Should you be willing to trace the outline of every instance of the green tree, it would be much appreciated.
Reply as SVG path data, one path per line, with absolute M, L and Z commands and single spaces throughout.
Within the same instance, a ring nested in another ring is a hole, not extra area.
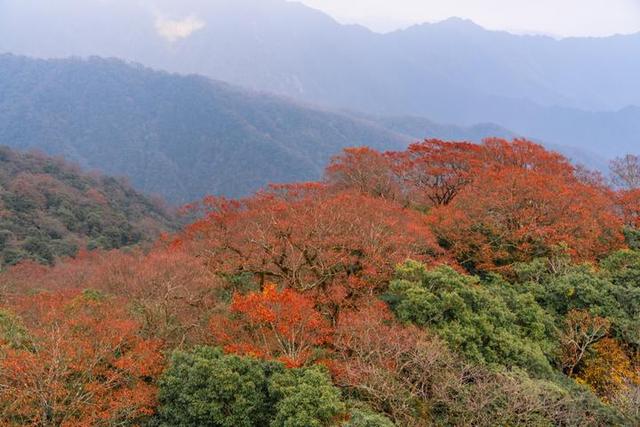
M 409 261 L 397 268 L 396 280 L 392 281 L 388 298 L 397 315 L 401 320 L 429 327 L 438 333 L 454 351 L 459 351 L 472 361 L 492 365 L 499 365 L 508 367 L 517 366 L 537 375 L 548 375 L 553 371 L 545 354 L 550 352 L 552 345 L 548 338 L 553 321 L 536 302 L 532 294 L 518 291 L 515 287 L 495 276 L 481 282 L 477 277 L 461 274 L 444 265 L 430 270 L 418 262 Z
M 541 259 L 517 266 L 519 285 L 525 288 L 534 295 L 537 302 L 554 317 L 556 325 L 561 329 L 567 314 L 573 310 L 587 311 L 592 315 L 608 319 L 612 325 L 611 333 L 617 338 L 640 347 L 640 273 L 640 255 L 635 251 L 624 250 L 614 253 L 600 263 L 600 269 L 588 264 L 580 265 L 566 265 L 559 269 L 549 260 Z
M 349 420 L 343 424 L 343 427 L 394 427 L 395 425 L 393 422 L 383 415 L 375 412 L 368 408 L 360 406 L 356 406 L 351 409 Z
M 325 370 L 319 367 L 287 370 L 282 364 L 232 355 L 226 355 L 218 348 L 198 347 L 190 351 L 175 351 L 172 357 L 171 365 L 161 378 L 159 398 L 160 404 L 157 424 L 164 426 L 259 427 L 267 426 L 280 427 L 319 427 L 331 425 L 345 410 L 339 389 L 334 386 Z
M 332 425 L 338 416 L 344 412 L 345 407 L 341 400 L 340 391 L 331 382 L 326 372 L 319 367 L 302 369 L 291 369 L 275 374 L 269 384 L 269 389 L 276 402 L 276 414 L 270 425 L 274 427 L 320 427 Z
M 5 345 L 6 345 L 14 349 L 22 349 L 31 347 L 32 341 L 28 331 L 20 319 L 14 314 L 8 310 L 0 309 L 0 348 Z
M 221 350 L 208 347 L 199 347 L 189 352 L 177 351 L 173 354 L 171 365 L 160 380 L 160 391 L 159 396 L 161 425 L 170 426 L 235 427 L 268 425 L 270 402 L 267 397 L 267 372 L 271 366 L 253 359 L 223 354 Z

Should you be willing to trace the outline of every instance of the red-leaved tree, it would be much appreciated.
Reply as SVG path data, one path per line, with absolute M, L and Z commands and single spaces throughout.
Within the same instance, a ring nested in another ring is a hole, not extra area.
M 231 317 L 214 316 L 211 321 L 211 329 L 217 343 L 223 345 L 226 351 L 236 353 L 271 359 L 278 359 L 290 367 L 298 367 L 304 365 L 311 355 L 314 348 L 322 346 L 330 342 L 332 330 L 328 321 L 315 308 L 312 300 L 291 289 L 277 290 L 275 285 L 268 283 L 261 292 L 244 295 L 236 294 L 233 298 L 230 308 Z
M 163 363 L 159 342 L 142 338 L 138 332 L 139 324 L 126 313 L 124 301 L 104 297 L 94 292 L 80 293 L 43 293 L 14 300 L 9 308 L 16 314 L 14 328 L 24 328 L 25 337 L 19 342 L 4 342 L 0 350 L 0 418 L 11 425 L 50 425 L 73 426 L 115 425 L 126 423 L 135 423 L 154 412 L 157 391 L 153 379 L 162 371 Z
M 404 209 L 396 203 L 354 192 L 330 192 L 312 185 L 309 189 L 299 187 L 261 193 L 244 201 L 230 201 L 222 199 L 210 199 L 206 218 L 191 225 L 180 239 L 196 255 L 206 260 L 208 267 L 217 274 L 227 277 L 250 273 L 262 287 L 270 281 L 312 295 L 318 304 L 323 305 L 334 321 L 341 306 L 354 303 L 360 297 L 373 294 L 391 278 L 396 264 L 410 258 L 431 262 L 438 254 L 437 244 L 422 215 L 415 211 Z

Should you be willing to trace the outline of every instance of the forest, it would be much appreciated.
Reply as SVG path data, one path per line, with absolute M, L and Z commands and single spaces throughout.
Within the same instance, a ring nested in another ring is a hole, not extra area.
M 21 152 L 0 145 L 0 267 L 16 264 L 26 259 L 50 265 L 58 258 L 75 256 L 82 250 L 123 248 L 151 243 L 164 231 L 177 229 L 177 220 L 162 201 L 144 196 L 136 191 L 122 178 L 115 178 L 94 173 L 83 173 L 79 167 L 60 158 L 51 158 L 39 151 Z
M 402 151 L 381 152 L 368 147 L 348 148 L 331 160 L 321 181 L 269 186 L 244 199 L 209 197 L 181 209 L 192 222 L 177 232 L 168 227 L 153 244 L 117 249 L 121 245 L 101 244 L 46 260 L 30 255 L 0 274 L 0 424 L 10 426 L 269 426 L 273 427 L 508 426 L 640 426 L 640 157 L 629 155 L 612 161 L 610 177 L 572 164 L 567 158 L 530 141 L 490 138 L 480 144 L 435 140 L 418 141 Z M 32 175 L 10 185 L 34 189 L 42 179 Z M 12 200 L 3 183 L 3 201 Z M 5 206 L 0 221 L 8 222 Z

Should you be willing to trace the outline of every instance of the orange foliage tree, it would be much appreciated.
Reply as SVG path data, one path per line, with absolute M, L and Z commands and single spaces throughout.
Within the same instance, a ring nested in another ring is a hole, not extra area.
M 396 203 L 353 192 L 330 192 L 319 186 L 281 188 L 241 201 L 210 199 L 208 215 L 188 228 L 181 238 L 182 243 L 205 261 L 215 273 L 226 277 L 250 272 L 262 287 L 268 282 L 274 282 L 301 292 L 311 292 L 320 304 L 325 304 L 331 311 L 330 315 L 336 317 L 339 306 L 365 295 L 371 295 L 391 278 L 395 265 L 409 257 L 429 262 L 438 254 L 437 245 L 424 219 L 419 213 L 404 209 Z
M 565 157 L 524 139 L 507 140 L 491 137 L 480 144 L 428 140 L 411 145 L 406 151 L 381 153 L 368 149 L 349 150 L 334 159 L 327 172 L 327 180 L 334 190 L 347 188 L 371 195 L 380 195 L 378 180 L 384 178 L 386 192 L 406 205 L 426 210 L 433 230 L 445 248 L 467 268 L 483 270 L 508 270 L 512 263 L 555 254 L 562 247 L 578 261 L 592 260 L 623 245 L 621 214 L 612 191 L 596 176 L 586 177 L 584 171 L 575 168 Z M 637 197 L 630 193 L 617 203 L 622 206 L 628 222 L 637 222 Z
M 630 389 L 640 387 L 640 378 L 639 373 L 635 371 L 630 359 L 615 339 L 609 338 L 605 338 L 593 345 L 593 353 L 590 357 L 586 358 L 584 365 L 578 377 L 579 380 L 587 384 L 601 397 L 610 402 L 614 402 L 627 393 Z
M 426 207 L 445 205 L 449 204 L 464 187 L 472 181 L 474 169 L 478 166 L 478 159 L 481 149 L 478 145 L 466 142 L 447 142 L 439 140 L 427 140 L 410 145 L 406 151 L 387 154 L 393 159 L 393 168 L 404 189 L 403 192 L 408 204 Z
M 333 157 L 325 172 L 325 179 L 330 186 L 338 190 L 356 190 L 364 194 L 389 199 L 397 198 L 399 189 L 397 181 L 392 171 L 392 161 L 389 156 L 367 147 L 346 148 L 340 155 Z
M 46 267 L 33 262 L 23 262 L 0 275 L 0 299 L 44 289 L 54 292 L 80 291 L 87 288 L 99 290 L 108 294 L 121 296 L 129 302 L 133 309 L 144 333 L 148 336 L 160 339 L 171 346 L 202 340 L 208 333 L 207 321 L 210 313 L 218 303 L 217 296 L 223 285 L 199 258 L 193 256 L 180 247 L 171 246 L 169 241 L 160 241 L 153 249 L 145 253 L 141 251 L 107 251 L 82 252 L 75 258 L 59 263 L 52 267 Z
M 430 220 L 435 232 L 462 264 L 473 269 L 487 270 L 506 269 L 515 262 L 527 261 L 537 257 L 548 256 L 560 247 L 565 247 L 576 260 L 593 260 L 623 245 L 621 220 L 616 213 L 611 195 L 600 188 L 590 186 L 562 176 L 513 167 L 479 173 L 473 183 L 466 187 L 450 205 L 430 211 Z
M 217 342 L 223 345 L 226 351 L 265 358 L 278 359 L 290 367 L 298 367 L 304 365 L 311 355 L 313 349 L 330 342 L 332 330 L 327 320 L 315 308 L 312 300 L 291 289 L 277 290 L 275 285 L 268 283 L 260 293 L 238 294 L 234 295 L 230 308 L 232 318 L 213 317 L 211 321 L 211 329 Z
M 156 388 L 152 380 L 161 371 L 163 364 L 159 342 L 142 338 L 138 333 L 139 325 L 126 313 L 124 301 L 104 297 L 94 291 L 81 294 L 43 293 L 14 300 L 11 306 L 18 319 L 22 319 L 27 336 L 20 344 L 5 341 L 0 350 L 0 415 L 7 424 L 77 426 L 110 425 L 136 422 L 154 412 Z
M 618 192 L 617 195 L 618 202 L 625 225 L 640 229 L 640 189 L 635 189 L 631 190 L 626 190 Z
M 574 179 L 574 168 L 567 158 L 556 152 L 547 150 L 540 145 L 524 139 L 515 139 L 511 141 L 499 138 L 488 138 L 483 141 L 479 152 L 480 162 L 476 165 L 483 170 L 489 169 L 498 170 L 506 168 L 513 168 L 537 172 L 542 174 L 558 176 L 572 180 Z

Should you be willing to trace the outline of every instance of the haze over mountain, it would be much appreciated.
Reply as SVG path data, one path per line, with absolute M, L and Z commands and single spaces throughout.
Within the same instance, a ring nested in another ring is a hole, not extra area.
M 156 71 L 117 60 L 94 57 L 90 59 L 39 60 L 11 55 L 0 55 L 0 144 L 22 149 L 39 149 L 51 154 L 61 155 L 85 167 L 129 178 L 138 190 L 162 196 L 172 203 L 185 203 L 212 193 L 235 197 L 247 195 L 269 183 L 318 180 L 329 158 L 346 147 L 366 145 L 383 150 L 404 149 L 408 143 L 427 138 L 475 141 L 494 136 L 508 138 L 519 137 L 516 133 L 491 123 L 462 126 L 443 124 L 419 116 L 384 116 L 344 111 L 330 111 L 277 96 L 248 90 L 198 76 L 185 76 Z M 589 151 L 573 147 L 544 144 L 549 148 L 559 151 L 577 163 L 604 171 L 607 162 Z
M 350 146 L 366 145 L 380 149 L 402 149 L 409 143 L 423 137 L 478 140 L 491 135 L 511 136 L 510 132 L 492 125 L 480 125 L 469 128 L 441 125 L 422 119 L 401 118 L 389 119 L 364 117 L 322 110 L 271 95 L 256 93 L 197 76 L 178 76 L 112 60 L 94 58 L 87 60 L 36 60 L 10 55 L 0 55 L 0 143 L 23 149 L 37 148 L 72 160 L 86 167 L 129 177 L 137 188 L 146 192 L 160 194 L 173 203 L 189 202 L 208 194 L 235 196 L 246 195 L 271 182 L 287 182 L 318 179 L 330 157 Z
M 523 135 L 561 145 L 582 147 L 607 157 L 635 150 L 640 130 L 640 34 L 602 38 L 573 38 L 560 40 L 539 36 L 518 36 L 502 32 L 487 31 L 469 21 L 453 19 L 437 24 L 425 24 L 381 36 L 362 27 L 340 25 L 327 15 L 297 3 L 280 0 L 148 1 L 126 2 L 122 0 L 98 1 L 61 0 L 48 5 L 36 0 L 7 0 L 0 7 L 0 50 L 39 56 L 99 55 L 120 57 L 170 71 L 197 73 L 256 89 L 266 90 L 323 105 L 385 115 L 418 115 L 442 122 L 470 125 L 480 122 L 494 122 Z
M 173 202 L 187 202 L 208 194 L 245 195 L 268 183 L 318 178 L 328 159 L 346 146 L 368 144 L 382 149 L 403 147 L 411 140 L 406 136 L 390 132 L 374 124 L 347 116 L 308 108 L 276 97 L 256 94 L 197 76 L 184 77 L 128 65 L 116 60 L 66 60 L 40 61 L 4 55 L 0 59 L 0 142 L 18 148 L 39 148 L 53 154 L 59 154 L 84 166 L 130 177 L 136 187 L 148 193 L 161 194 Z

